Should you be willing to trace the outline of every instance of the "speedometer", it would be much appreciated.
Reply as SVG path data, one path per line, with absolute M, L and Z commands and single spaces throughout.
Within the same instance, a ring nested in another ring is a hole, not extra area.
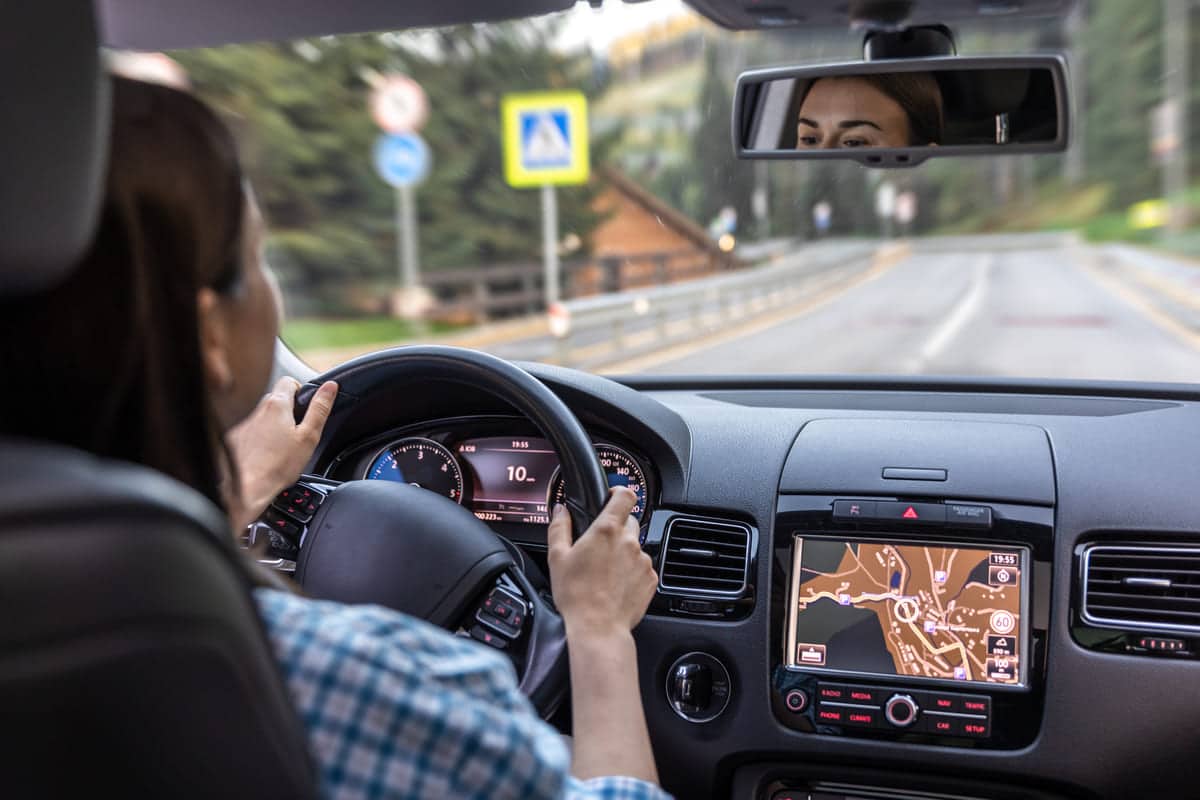
M 391 444 L 375 457 L 364 476 L 367 480 L 385 480 L 406 483 L 436 492 L 460 504 L 463 496 L 463 476 L 457 461 L 448 449 L 433 440 L 419 437 L 411 437 Z
M 637 501 L 630 514 L 642 522 L 647 508 L 647 485 L 645 475 L 637 460 L 625 450 L 610 444 L 597 444 L 595 449 L 608 483 L 609 487 L 624 486 L 633 490 L 637 496 Z M 565 482 L 560 473 L 555 479 L 551 492 L 552 503 L 563 503 L 565 496 Z

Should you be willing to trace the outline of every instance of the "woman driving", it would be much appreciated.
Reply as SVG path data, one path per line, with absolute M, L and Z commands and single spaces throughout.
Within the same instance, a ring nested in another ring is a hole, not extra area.
M 64 283 L 43 294 L 0 303 L 0 365 L 8 375 L 23 375 L 39 392 L 5 392 L 0 400 L 0 433 L 45 439 L 152 467 L 193 487 L 228 513 L 232 532 L 257 517 L 278 491 L 294 482 L 314 451 L 338 387 L 323 385 L 299 425 L 292 418 L 297 381 L 284 377 L 266 397 L 279 321 L 279 294 L 263 260 L 264 224 L 239 166 L 232 137 L 213 113 L 195 98 L 175 89 L 114 78 L 112 135 L 107 187 L 100 225 L 90 251 Z M 633 491 L 616 489 L 596 522 L 573 544 L 569 516 L 557 507 L 548 534 L 550 572 L 570 647 L 574 753 L 519 692 L 511 663 L 491 649 L 389 609 L 314 601 L 282 588 L 258 588 L 256 599 L 292 698 L 307 729 L 324 796 L 340 798 L 662 798 L 641 702 L 632 629 L 643 616 L 658 583 L 651 562 L 638 545 Z
M 930 73 L 877 74 L 820 78 L 807 88 L 798 110 L 796 133 L 796 149 L 817 149 L 867 147 L 903 147 L 941 144 L 943 132 L 943 97 L 936 79 Z

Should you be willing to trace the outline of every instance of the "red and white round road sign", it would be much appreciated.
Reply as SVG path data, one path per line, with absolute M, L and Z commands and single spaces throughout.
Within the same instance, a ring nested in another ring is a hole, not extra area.
M 377 125 L 386 132 L 396 134 L 417 132 L 423 126 L 428 116 L 429 108 L 426 94 L 419 84 L 407 76 L 399 75 L 388 75 L 376 86 L 370 97 L 370 112 Z

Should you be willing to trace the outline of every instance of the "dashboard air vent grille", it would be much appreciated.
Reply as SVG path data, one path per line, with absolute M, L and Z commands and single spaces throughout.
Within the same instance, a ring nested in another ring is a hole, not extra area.
M 686 517 L 676 517 L 669 521 L 664 537 L 663 557 L 660 573 L 660 584 L 662 588 L 688 594 L 733 596 L 741 594 L 746 589 L 751 535 L 749 527 L 737 523 Z
M 1083 591 L 1082 614 L 1085 621 L 1107 627 L 1176 631 L 1200 632 L 1200 547 L 1143 546 L 1139 545 L 1091 545 L 1083 553 Z

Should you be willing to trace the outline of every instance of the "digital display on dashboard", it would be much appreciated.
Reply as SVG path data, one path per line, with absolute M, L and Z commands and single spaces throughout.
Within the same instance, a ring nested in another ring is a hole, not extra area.
M 1028 627 L 1028 556 L 1024 548 L 795 536 L 787 620 L 785 664 L 790 667 L 872 676 L 892 676 L 957 683 L 1026 686 Z
M 467 440 L 458 444 L 456 450 L 458 458 L 467 468 L 473 483 L 472 511 L 480 519 L 487 522 L 510 522 L 530 524 L 549 524 L 548 502 L 551 482 L 559 465 L 559 459 L 548 441 L 540 438 L 491 437 Z

